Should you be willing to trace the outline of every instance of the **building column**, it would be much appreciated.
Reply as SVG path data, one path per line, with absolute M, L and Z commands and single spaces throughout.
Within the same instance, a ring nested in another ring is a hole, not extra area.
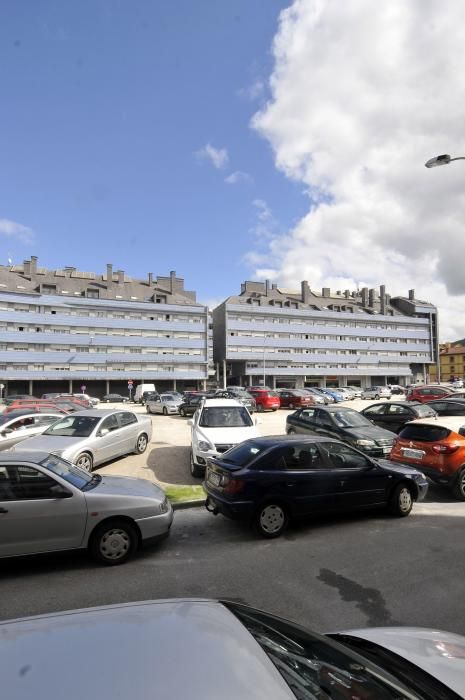
M 176 379 L 173 379 L 173 391 L 176 391 L 177 389 Z
M 249 375 L 248 379 L 249 385 L 250 388 L 253 384 L 252 379 L 252 375 Z
M 106 381 L 106 392 L 104 393 L 109 394 L 110 392 L 110 383 L 108 379 Z
M 203 387 L 203 391 L 206 391 L 207 387 L 207 384 L 206 379 L 203 379 L 202 382 Z
M 71 378 L 69 381 L 69 393 L 72 394 L 73 392 L 73 381 Z
M 226 360 L 223 360 L 223 388 L 226 389 Z
M 29 380 L 29 395 L 33 395 L 33 380 Z
M 216 364 L 216 380 L 217 384 L 219 384 L 220 376 L 220 365 L 218 361 Z
M 275 390 L 276 388 L 276 377 L 274 374 L 272 377 L 272 389 Z

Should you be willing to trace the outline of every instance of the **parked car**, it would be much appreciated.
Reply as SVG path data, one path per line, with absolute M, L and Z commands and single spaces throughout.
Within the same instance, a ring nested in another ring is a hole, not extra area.
M 306 406 L 315 405 L 317 402 L 316 398 L 308 392 L 304 390 L 294 389 L 281 389 L 276 392 L 278 394 L 281 408 L 287 408 L 292 410 L 298 408 Z
M 340 392 L 338 390 L 334 389 L 321 388 L 321 391 L 326 395 L 330 396 L 334 401 L 336 403 L 343 402 L 344 398 Z
M 236 392 L 227 389 L 225 390 L 217 390 L 210 396 L 207 398 L 227 398 L 236 400 L 248 409 L 249 413 L 253 414 L 256 409 L 256 403 L 254 397 L 246 391 Z
M 311 392 L 317 396 L 319 396 L 322 398 L 325 405 L 335 403 L 335 399 L 331 392 L 325 392 L 322 388 L 318 387 L 305 387 L 306 390 Z
M 460 500 L 465 500 L 465 417 L 457 416 L 440 417 L 417 420 L 406 424 L 399 434 L 393 446 L 390 457 L 394 461 L 416 466 L 435 482 L 449 487 L 456 498 Z
M 0 415 L 0 450 L 5 450 L 22 441 L 29 437 L 37 435 L 43 432 L 53 423 L 60 419 L 63 415 L 58 412 L 52 413 L 42 413 L 32 412 L 27 411 L 12 412 Z
M 152 401 L 158 398 L 161 395 L 156 391 L 144 391 L 140 399 L 140 404 L 145 405 L 147 405 L 147 401 L 152 400 Z
M 87 395 L 89 394 L 81 393 L 76 393 L 72 395 L 76 398 L 83 400 L 83 399 L 89 402 L 91 406 L 92 407 L 96 407 L 101 402 L 98 398 Z
M 386 385 L 390 388 L 392 396 L 393 395 L 404 395 L 405 397 L 406 391 L 406 387 L 405 387 L 398 385 L 392 384 L 388 384 L 390 385 Z
M 373 423 L 378 426 L 396 433 L 409 421 L 421 418 L 433 417 L 438 414 L 430 404 L 413 403 L 397 402 L 372 404 L 360 412 Z
M 390 399 L 391 397 L 391 389 L 387 386 L 376 385 L 364 388 L 361 393 L 361 399 L 373 399 L 377 400 L 381 398 Z
M 31 395 L 25 394 L 17 394 L 15 395 L 9 395 L 5 397 L 4 397 L 3 401 L 6 406 L 7 406 L 16 401 L 19 400 L 23 399 L 35 401 L 37 397 Z
M 165 393 L 167 394 L 155 395 L 153 398 L 149 396 L 145 403 L 147 413 L 157 413 L 165 415 L 178 414 L 182 399 L 178 398 L 171 394 Z
M 232 447 L 251 437 L 256 437 L 258 433 L 255 423 L 247 409 L 234 399 L 205 399 L 201 403 L 191 422 L 191 437 L 190 470 L 193 477 L 200 477 L 204 475 L 207 462 L 210 458 L 221 455 Z
M 51 400 L 49 401 L 37 399 L 35 400 L 18 400 L 11 403 L 4 409 L 3 414 L 7 414 L 21 410 L 27 410 L 31 412 L 56 412 L 66 414 L 70 412 L 65 407 L 59 406 Z
M 362 391 L 361 387 L 353 386 L 350 385 L 346 388 L 348 389 L 351 391 L 352 391 L 354 398 L 361 398 L 361 395 Z
M 257 412 L 262 412 L 267 410 L 276 411 L 280 406 L 280 398 L 276 391 L 273 391 L 269 389 L 257 388 L 252 387 L 249 392 L 253 397 L 255 399 Z
M 130 453 L 143 454 L 152 436 L 152 422 L 148 416 L 136 414 L 127 410 L 104 410 L 92 409 L 68 415 L 52 425 L 40 436 L 30 438 L 21 443 L 21 451 L 41 451 L 60 456 L 90 472 L 95 467 L 114 458 Z
M 314 403 L 318 404 L 327 405 L 334 402 L 334 399 L 328 397 L 323 394 L 317 389 L 313 387 L 306 387 L 301 391 L 303 391 L 314 399 Z
M 283 533 L 290 519 L 311 515 L 318 511 L 324 512 L 379 507 L 389 508 L 394 515 L 405 516 L 410 513 L 414 500 L 423 500 L 428 488 L 426 477 L 415 469 L 395 465 L 384 459 L 376 460 L 340 441 L 321 436 L 296 436 L 267 437 L 248 440 L 219 457 L 209 459 L 204 487 L 207 493 L 206 508 L 215 514 L 220 513 L 232 519 L 252 520 L 262 537 L 273 538 Z
M 458 380 L 454 380 L 451 384 L 452 388 L 457 389 L 462 389 L 464 386 L 463 380 L 461 379 L 456 379 Z
M 407 401 L 417 401 L 423 403 L 436 399 L 443 398 L 454 393 L 454 391 L 450 388 L 438 385 L 426 386 L 428 385 L 421 385 L 419 386 L 413 386 L 408 389 L 407 394 Z
M 102 402 L 109 403 L 118 403 L 120 402 L 125 403 L 129 401 L 128 397 L 123 396 L 119 394 L 113 393 L 109 393 L 111 394 L 107 394 L 102 397 Z
M 142 383 L 136 386 L 134 395 L 133 400 L 136 403 L 142 403 L 143 395 L 148 392 L 156 392 L 156 388 L 154 384 L 150 383 L 146 384 Z
M 26 451 L 7 452 L 0 454 L 0 506 L 2 535 L 0 539 L 0 558 L 75 549 L 87 549 L 94 558 L 107 565 L 122 564 L 134 553 L 138 546 L 167 535 L 173 518 L 172 508 L 163 491 L 156 485 L 146 480 L 116 476 L 93 475 L 56 455 L 30 449 Z M 77 420 L 75 415 L 66 420 Z M 85 420 L 90 420 L 86 412 Z
M 61 392 L 51 392 L 49 393 L 45 393 L 41 395 L 41 399 L 46 400 L 48 400 L 56 398 L 59 396 L 63 395 L 62 394 Z
M 184 417 L 187 416 L 192 416 L 199 407 L 203 399 L 206 398 L 206 394 L 190 394 L 184 395 L 182 403 L 179 406 L 179 414 Z
M 352 400 L 355 398 L 354 394 L 351 390 L 346 387 L 338 387 L 337 390 L 340 395 L 344 401 L 348 400 Z
M 368 454 L 374 456 L 385 456 L 389 454 L 394 440 L 393 433 L 373 425 L 366 417 L 353 409 L 336 406 L 302 408 L 286 418 L 286 434 L 303 434 L 310 433 L 338 439 L 348 443 Z
M 136 602 L 48 614 L 16 620 L 6 620 L 1 623 L 0 668 L 4 693 L 7 698 L 46 698 L 56 700 L 62 695 L 62 688 L 73 678 L 70 697 L 111 699 L 123 696 L 121 690 L 131 686 L 131 697 L 146 698 L 151 695 L 176 700 L 185 696 L 188 687 L 190 700 L 206 700 L 212 697 L 212 673 L 192 672 L 203 668 L 204 659 L 214 659 L 214 670 L 222 685 L 221 700 L 306 699 L 371 700 L 453 700 L 464 696 L 464 637 L 435 629 L 400 627 L 382 627 L 318 634 L 292 622 L 236 602 L 189 598 Z M 77 658 L 88 672 L 75 675 Z M 54 661 L 52 673 L 48 663 L 37 663 L 38 657 Z M 115 663 L 123 646 L 125 663 Z M 146 653 L 148 642 L 157 654 Z M 100 661 L 98 672 L 90 672 L 96 665 Z
M 461 398 L 456 398 L 454 394 L 449 397 L 430 401 L 423 405 L 429 407 L 435 411 L 437 415 L 444 416 L 461 416 L 465 415 L 465 399 Z

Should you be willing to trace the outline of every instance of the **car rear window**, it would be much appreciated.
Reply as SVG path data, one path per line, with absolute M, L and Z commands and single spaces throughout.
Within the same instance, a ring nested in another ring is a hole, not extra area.
M 417 406 L 416 405 L 415 410 L 417 414 L 420 418 L 425 417 L 430 417 L 435 416 L 436 412 L 432 407 L 425 405 L 421 405 L 421 404 Z
M 401 431 L 398 436 L 402 439 L 429 442 L 434 442 L 445 439 L 451 432 L 449 429 L 439 426 L 433 425 L 407 424 Z

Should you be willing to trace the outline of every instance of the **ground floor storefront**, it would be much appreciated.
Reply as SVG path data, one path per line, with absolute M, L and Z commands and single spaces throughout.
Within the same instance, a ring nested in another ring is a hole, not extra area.
M 55 392 L 66 393 L 84 393 L 100 398 L 109 393 L 119 394 L 129 397 L 128 379 L 117 380 L 113 379 L 107 380 L 84 380 L 74 379 L 52 380 L 3 380 L 2 396 L 21 394 L 31 395 L 40 398 L 43 394 Z M 174 379 L 161 381 L 146 380 L 150 383 L 154 384 L 158 392 L 176 390 L 181 392 L 189 390 L 201 390 L 206 388 L 206 380 L 193 380 Z M 137 385 L 143 382 L 133 381 L 131 392 L 133 396 Z

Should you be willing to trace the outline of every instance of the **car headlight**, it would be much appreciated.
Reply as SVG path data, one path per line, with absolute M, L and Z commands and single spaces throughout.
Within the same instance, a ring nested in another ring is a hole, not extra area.
M 208 451 L 214 449 L 212 445 L 208 442 L 204 441 L 200 440 L 202 441 L 199 441 L 198 446 L 201 451 Z
M 361 446 L 373 446 L 376 444 L 375 441 L 371 440 L 363 439 L 359 439 L 355 441 L 355 444 Z

